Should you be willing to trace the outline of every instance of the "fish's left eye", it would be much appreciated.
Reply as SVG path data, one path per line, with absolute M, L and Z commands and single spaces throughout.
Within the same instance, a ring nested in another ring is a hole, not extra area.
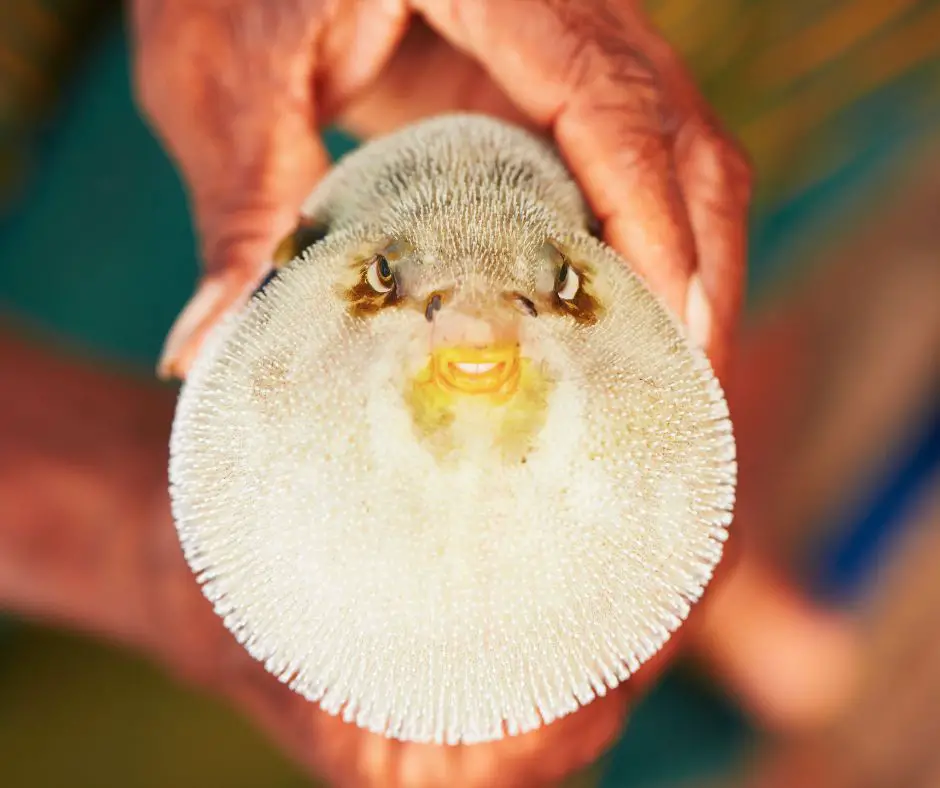
M 556 293 L 559 299 L 567 301 L 574 299 L 578 292 L 580 287 L 580 277 L 573 267 L 566 260 L 560 268 L 558 273 L 556 285 Z
M 376 255 L 371 262 L 366 272 L 366 281 L 377 293 L 386 293 L 391 291 L 395 285 L 395 280 L 389 263 L 386 257 L 382 255 Z

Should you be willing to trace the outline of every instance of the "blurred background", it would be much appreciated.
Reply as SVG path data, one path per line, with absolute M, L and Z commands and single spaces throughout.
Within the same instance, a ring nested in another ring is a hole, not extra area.
M 862 623 L 874 668 L 846 717 L 810 739 L 779 740 L 754 730 L 729 699 L 681 664 L 641 703 L 614 752 L 571 785 L 641 787 L 742 785 L 779 776 L 779 785 L 908 788 L 940 785 L 940 406 L 940 2 L 896 0 L 650 0 L 650 13 L 691 65 L 707 97 L 753 156 L 758 175 L 746 326 L 737 378 L 729 385 L 741 443 L 744 506 L 760 515 L 760 538 L 821 598 L 850 610 Z M 168 160 L 137 114 L 130 93 L 128 43 L 120 4 L 106 0 L 0 0 L 0 319 L 95 363 L 150 376 L 166 331 L 192 291 L 198 269 L 194 237 L 181 184 Z M 250 725 L 228 708 L 182 687 L 148 663 L 99 641 L 27 622 L 0 619 L 0 783 L 11 788 L 80 786 L 273 788 L 312 785 Z M 327 139 L 334 157 L 354 147 L 355 141 L 331 130 Z M 812 781 L 781 777 L 812 763 Z M 0 404 L 3 385 L 16 371 L 0 365 Z

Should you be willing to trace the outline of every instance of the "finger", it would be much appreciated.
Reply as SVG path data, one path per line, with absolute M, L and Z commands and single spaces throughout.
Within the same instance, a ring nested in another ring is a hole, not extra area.
M 260 236 L 255 243 L 246 241 L 231 249 L 225 258 L 213 257 L 216 263 L 198 284 L 195 293 L 175 321 L 162 347 L 156 373 L 161 379 L 185 378 L 201 347 L 206 336 L 225 314 L 243 305 L 248 299 L 270 267 L 269 256 L 270 240 L 265 236 Z M 283 224 L 272 217 L 271 226 L 275 228 Z M 275 231 L 275 238 L 286 234 L 287 230 Z
M 491 0 L 461 4 L 432 0 L 415 2 L 433 27 L 454 44 L 479 60 L 502 90 L 539 125 L 549 128 L 598 217 L 604 222 L 606 237 L 680 317 L 684 314 L 689 278 L 695 266 L 694 245 L 672 159 L 671 121 L 660 75 L 636 45 L 663 47 L 630 13 L 628 3 L 621 12 L 609 12 L 598 3 L 567 3 L 557 0 L 534 2 Z
M 443 746 L 400 742 L 356 728 L 311 707 L 312 739 L 318 743 L 319 767 L 325 774 L 344 774 L 344 780 L 336 784 L 372 787 L 394 785 L 410 788 L 435 788 L 444 784 L 456 788 L 484 788 L 490 786 L 509 788 L 535 788 L 557 784 L 563 778 L 587 767 L 615 743 L 623 728 L 630 708 L 637 699 L 659 676 L 671 657 L 678 642 L 675 637 L 664 649 L 627 682 L 575 712 L 535 731 L 489 743 L 459 746 Z
M 689 284 L 685 317 L 693 339 L 706 349 L 720 377 L 726 374 L 741 305 L 746 268 L 746 231 L 751 189 L 751 173 L 746 157 L 703 116 L 693 116 L 680 132 L 676 146 L 677 170 L 696 244 L 698 267 Z
M 506 788 L 535 788 L 557 784 L 562 779 L 587 767 L 615 742 L 622 729 L 631 697 L 628 686 L 624 686 L 578 711 L 535 731 L 488 743 L 454 746 L 399 742 L 358 729 L 330 730 L 326 725 L 319 731 L 318 738 L 323 743 L 325 735 L 354 740 L 356 756 L 346 767 L 360 776 L 357 784 L 365 786 L 401 785 L 410 788 L 434 788 L 445 785 L 455 788 L 486 788 L 491 785 Z
M 264 273 L 270 248 L 279 234 L 287 234 L 304 194 L 327 167 L 327 158 L 317 138 L 306 84 L 313 57 L 305 52 L 301 61 L 295 62 L 297 48 L 311 44 L 313 32 L 304 27 L 290 31 L 280 17 L 267 15 L 245 3 L 228 3 L 216 8 L 186 9 L 170 1 L 159 13 L 151 3 L 141 1 L 136 7 L 138 99 L 182 171 L 189 192 L 207 274 L 168 336 L 158 368 L 161 375 L 184 375 L 203 336 L 222 313 L 245 298 Z
M 136 76 L 138 99 L 180 168 L 188 187 L 206 269 L 206 277 L 169 335 L 159 367 L 162 374 L 184 376 L 204 336 L 225 311 L 242 303 L 266 274 L 274 247 L 294 226 L 300 205 L 330 163 L 319 137 L 314 88 L 319 53 L 335 51 L 341 38 L 349 42 L 345 57 L 330 63 L 332 78 L 318 81 L 329 95 L 350 89 L 379 69 L 395 45 L 405 21 L 403 4 L 367 3 L 322 9 L 303 1 L 269 4 L 238 0 L 202 5 L 172 0 L 137 0 L 134 30 L 137 38 Z M 368 52 L 355 44 L 362 29 L 371 34 Z M 366 9 L 372 12 L 367 25 L 362 20 Z
M 715 584 L 689 633 L 690 644 L 735 697 L 766 725 L 783 728 L 796 728 L 820 725 L 830 719 L 851 699 L 859 673 L 860 655 L 856 634 L 848 622 L 813 605 L 751 549 L 745 546 L 735 557 L 721 583 Z
M 163 348 L 157 372 L 164 377 L 184 378 L 206 335 L 226 312 L 243 304 L 270 269 L 273 250 L 277 243 L 295 228 L 300 205 L 312 187 L 330 165 L 328 157 L 302 106 L 264 110 L 260 103 L 244 111 L 243 128 L 233 128 L 231 138 L 223 138 L 219 146 L 239 145 L 244 149 L 239 164 L 235 158 L 230 170 L 224 174 L 190 167 L 192 202 L 206 272 L 194 295 L 173 326 Z M 262 126 L 262 118 L 270 118 L 269 124 Z
M 300 135 L 291 135 L 282 126 L 282 134 L 271 134 L 271 151 L 226 184 L 224 198 L 221 192 L 197 193 L 193 209 L 202 242 L 202 254 L 207 272 L 198 286 L 195 294 L 170 331 L 162 352 L 158 372 L 163 376 L 184 377 L 205 336 L 225 312 L 244 303 L 270 268 L 273 247 L 296 226 L 299 207 L 312 185 L 326 170 L 329 161 L 318 143 L 311 142 L 312 134 L 308 128 Z M 253 205 L 247 203 L 255 195 L 264 195 L 263 202 Z M 285 166 L 285 158 L 296 162 L 295 170 Z M 283 156 L 273 153 L 275 149 L 283 152 Z M 283 115 L 279 123 L 286 125 Z

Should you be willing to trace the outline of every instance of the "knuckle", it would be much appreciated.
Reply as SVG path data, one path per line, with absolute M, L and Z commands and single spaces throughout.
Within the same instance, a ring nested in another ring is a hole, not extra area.
M 658 74 L 650 62 L 623 40 L 607 36 L 592 37 L 578 36 L 568 53 L 564 73 L 564 79 L 574 95 L 609 96 L 612 104 L 627 105 L 650 115 L 658 115 L 662 92 Z
M 669 152 L 664 140 L 645 123 L 633 123 L 628 110 L 626 108 L 623 112 L 623 119 L 618 126 L 612 141 L 616 147 L 616 151 L 611 154 L 610 160 L 627 169 L 655 170 L 659 171 L 668 166 Z
M 254 282 L 262 277 L 267 268 L 273 244 L 268 233 L 250 226 L 246 227 L 235 222 L 230 225 L 221 227 L 217 232 L 204 233 L 203 258 L 207 274 L 223 274 L 232 281 L 244 283 Z
M 659 160 L 665 148 L 665 139 L 668 135 L 669 112 L 654 70 L 642 58 L 619 43 L 604 48 L 602 53 L 597 52 L 600 44 L 596 41 L 583 44 L 569 67 L 571 91 L 567 109 L 582 118 L 590 118 L 593 125 L 609 134 L 612 145 L 611 152 L 615 151 L 637 164 Z
M 725 200 L 731 199 L 736 206 L 747 205 L 750 200 L 754 175 L 750 158 L 737 140 L 712 125 L 702 125 L 695 123 L 692 133 L 692 140 L 687 153 L 693 176 L 718 198 Z
M 606 104 L 619 110 L 628 109 L 658 120 L 663 91 L 659 73 L 655 66 L 632 41 L 617 19 L 607 19 L 593 11 L 589 14 L 578 4 L 554 3 L 553 11 L 557 29 L 562 32 L 553 56 L 558 81 L 565 86 L 572 101 L 587 101 Z
M 718 144 L 724 171 L 731 183 L 732 190 L 737 198 L 744 202 L 749 202 L 753 186 L 755 174 L 754 167 L 750 157 L 741 144 L 735 138 L 722 134 Z
M 563 80 L 574 90 L 584 90 L 600 82 L 606 86 L 628 86 L 634 89 L 649 91 L 659 91 L 658 76 L 650 61 L 621 37 L 605 32 L 575 28 L 568 33 L 568 45 L 561 49 Z
M 168 116 L 189 115 L 195 125 L 219 126 L 219 117 L 226 123 L 251 115 L 251 108 L 260 105 L 279 112 L 305 109 L 310 97 L 310 76 L 314 67 L 317 40 L 327 24 L 332 7 L 317 0 L 284 0 L 268 3 L 245 3 L 225 2 L 194 8 L 180 0 L 148 7 L 146 0 L 139 0 L 134 22 L 135 50 L 133 69 L 134 89 L 142 110 L 163 126 Z

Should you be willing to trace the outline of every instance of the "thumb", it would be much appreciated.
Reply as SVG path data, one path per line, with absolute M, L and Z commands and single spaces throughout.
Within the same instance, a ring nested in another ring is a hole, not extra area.
M 221 314 L 246 297 L 262 277 L 276 241 L 292 229 L 301 202 L 330 163 L 317 132 L 316 102 L 311 77 L 315 72 L 317 47 L 329 20 L 325 13 L 304 13 L 303 6 L 278 4 L 263 8 L 253 1 L 206 5 L 178 0 L 136 0 L 132 5 L 135 46 L 134 84 L 137 103 L 181 173 L 187 187 L 205 265 L 205 275 L 195 295 L 169 334 L 160 364 L 161 375 L 184 375 L 204 336 Z
M 278 242 L 295 229 L 302 201 L 329 166 L 329 159 L 319 139 L 305 123 L 291 130 L 288 118 L 281 118 L 271 136 L 269 154 L 246 166 L 242 165 L 218 180 L 196 181 L 192 190 L 193 211 L 200 240 L 205 271 L 193 296 L 174 324 L 165 342 L 158 368 L 160 377 L 185 377 L 207 333 L 226 312 L 243 304 L 270 270 L 273 252 Z

